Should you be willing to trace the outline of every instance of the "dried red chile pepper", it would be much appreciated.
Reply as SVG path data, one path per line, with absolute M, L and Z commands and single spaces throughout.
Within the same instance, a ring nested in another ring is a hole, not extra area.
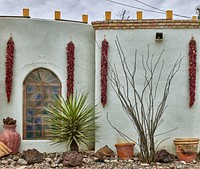
M 193 105 L 195 101 L 195 97 L 196 83 L 196 43 L 194 39 L 194 38 L 193 36 L 189 43 L 189 92 L 190 96 L 189 107 L 193 107 L 191 106 Z
M 14 55 L 14 43 L 12 39 L 12 38 L 11 36 L 7 43 L 6 54 L 6 72 L 5 83 L 6 87 L 7 101 L 9 104 L 10 100 L 11 93 L 12 87 L 12 83 L 13 71 Z
M 66 50 L 67 48 L 67 95 L 68 97 L 74 93 L 74 58 L 75 60 L 74 55 L 74 49 L 75 49 L 74 45 L 72 41 L 70 41 L 67 45 Z
M 101 102 L 103 106 L 104 107 L 105 107 L 107 100 L 107 83 L 108 67 L 108 43 L 105 38 L 102 42 L 101 53 Z

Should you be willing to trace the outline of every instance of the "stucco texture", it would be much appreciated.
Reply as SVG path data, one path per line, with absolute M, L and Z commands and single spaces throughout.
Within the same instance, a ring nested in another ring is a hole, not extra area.
M 0 95 L 1 99 L 0 104 L 0 124 L 3 124 L 3 118 L 8 116 L 17 119 L 17 131 L 22 137 L 23 129 L 23 81 L 30 72 L 37 68 L 45 68 L 50 70 L 55 73 L 61 82 L 62 86 L 62 95 L 66 97 L 67 62 L 66 51 L 66 47 L 70 40 L 70 36 L 75 46 L 75 72 L 74 91 L 84 91 L 89 92 L 89 100 L 94 103 L 94 31 L 91 25 L 80 23 L 64 21 L 57 21 L 22 18 L 16 18 L 2 17 L 0 20 L 0 36 L 1 34 L 0 43 L 0 59 L 1 57 L 0 66 Z M 15 54 L 13 72 L 13 81 L 11 99 L 10 103 L 7 103 L 5 88 L 5 77 L 6 45 L 11 33 L 15 44 Z M 45 152 L 66 151 L 66 146 L 51 146 L 49 140 L 22 140 L 20 150 L 21 151 L 30 148 L 36 148 L 40 151 Z M 4 131 L 1 126 L 0 131 Z
M 117 36 L 125 55 L 128 64 L 131 70 L 133 71 L 135 50 L 137 50 L 137 64 L 136 81 L 139 91 L 143 88 L 144 82 L 144 71 L 142 65 L 142 56 L 147 57 L 148 44 L 150 51 L 150 55 L 154 55 L 153 57 L 155 62 L 162 51 L 164 49 L 162 60 L 164 60 L 164 66 L 161 79 L 160 79 L 157 97 L 158 102 L 163 95 L 163 88 L 168 75 L 177 58 L 181 55 L 182 59 L 181 66 L 173 80 L 170 89 L 170 93 L 167 102 L 167 108 L 162 118 L 164 120 L 156 132 L 159 136 L 155 137 L 156 144 L 167 138 L 159 147 L 159 149 L 164 148 L 171 152 L 175 153 L 175 147 L 174 149 L 173 139 L 184 137 L 200 137 L 200 125 L 199 121 L 200 117 L 199 108 L 200 91 L 199 84 L 199 60 L 198 55 L 200 49 L 199 46 L 199 29 L 131 29 L 127 30 L 96 30 L 96 37 L 95 54 L 96 64 L 95 87 L 95 98 L 96 103 L 100 103 L 101 94 L 100 81 L 100 76 L 101 48 L 100 50 L 102 40 L 106 37 L 107 41 L 109 42 L 108 61 L 111 66 L 115 65 L 121 82 L 125 85 L 125 81 L 122 69 L 119 54 L 115 42 Z M 117 132 L 111 127 L 106 119 L 107 112 L 109 119 L 114 126 L 137 142 L 138 140 L 138 135 L 132 123 L 122 108 L 121 104 L 116 94 L 112 88 L 110 81 L 108 81 L 107 102 L 105 109 L 101 106 L 100 110 L 101 110 L 99 122 L 101 127 L 97 135 L 101 136 L 96 144 L 96 150 L 106 145 L 115 150 L 114 144 L 115 144 L 119 141 Z M 193 34 L 197 44 L 197 58 L 196 101 L 192 108 L 189 108 L 189 77 L 188 73 L 189 65 L 188 60 L 189 44 L 189 43 Z M 156 32 L 163 32 L 163 41 L 155 41 Z M 139 148 L 136 144 L 135 152 L 139 152 Z M 111 76 L 111 72 L 109 68 L 109 76 Z M 167 132 L 166 134 L 159 135 L 160 133 L 164 133 Z M 175 129 L 176 127 L 176 130 L 169 132 L 168 131 Z

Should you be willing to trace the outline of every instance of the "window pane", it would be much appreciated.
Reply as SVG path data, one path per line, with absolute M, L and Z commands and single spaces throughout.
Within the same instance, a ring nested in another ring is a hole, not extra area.
M 26 126 L 26 130 L 29 131 L 34 131 L 34 125 L 31 125 L 27 124 Z
M 27 132 L 26 134 L 26 138 L 29 139 L 33 139 L 34 137 L 34 133 L 32 132 Z
M 39 93 L 37 95 L 36 93 L 35 99 L 38 100 L 42 100 L 42 95 L 43 94 Z
M 35 135 L 36 138 L 42 138 L 42 132 L 36 132 Z
M 52 92 L 53 94 L 57 94 L 59 91 L 59 87 L 57 86 L 52 86 Z
M 34 123 L 34 117 L 27 117 L 26 120 L 27 123 Z
M 39 124 L 35 126 L 37 132 L 38 131 L 42 131 L 42 126 L 43 125 Z
M 26 89 L 27 93 L 33 93 L 35 88 L 33 87 L 35 86 L 27 86 Z
M 35 119 L 35 123 L 38 123 L 36 124 L 41 123 L 42 123 L 42 117 L 36 117 Z
M 27 112 L 27 116 L 33 116 L 34 114 L 34 110 L 33 109 L 29 109 L 28 107 Z

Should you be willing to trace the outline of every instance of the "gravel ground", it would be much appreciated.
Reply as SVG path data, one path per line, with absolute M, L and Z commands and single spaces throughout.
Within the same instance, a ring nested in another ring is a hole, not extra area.
M 139 158 L 135 158 L 131 160 L 120 160 L 116 158 L 116 157 L 111 160 L 106 160 L 103 162 L 96 162 L 97 158 L 95 157 L 94 156 L 94 152 L 90 152 L 88 153 L 84 153 L 84 156 L 82 165 L 78 167 L 67 167 L 63 166 L 62 162 L 62 158 L 61 158 L 63 153 L 53 153 L 49 154 L 43 153 L 43 155 L 44 159 L 42 163 L 37 163 L 29 165 L 28 166 L 27 161 L 22 158 L 21 159 L 21 154 L 14 155 L 10 155 L 6 157 L 2 157 L 0 160 L 0 169 L 52 169 L 69 169 L 67 168 L 76 169 L 80 168 L 85 169 L 200 169 L 200 161 L 194 161 L 191 163 L 186 163 L 183 161 L 175 161 L 171 163 L 151 163 L 153 164 L 142 163 L 137 159 Z

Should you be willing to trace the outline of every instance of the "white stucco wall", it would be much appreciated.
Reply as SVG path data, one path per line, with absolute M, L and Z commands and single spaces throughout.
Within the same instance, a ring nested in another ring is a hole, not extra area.
M 3 118 L 9 116 L 17 120 L 17 131 L 22 137 L 23 127 L 23 82 L 27 75 L 33 70 L 40 67 L 46 68 L 54 72 L 60 80 L 62 84 L 62 95 L 66 97 L 66 80 L 67 76 L 66 71 L 67 63 L 65 47 L 70 40 L 70 36 L 75 46 L 75 83 L 74 90 L 89 91 L 89 98 L 91 102 L 94 102 L 94 31 L 91 25 L 79 23 L 63 21 L 56 21 L 20 18 L 6 18 L 2 17 L 0 20 L 0 73 L 0 124 L 3 124 Z M 6 45 L 10 35 L 11 32 L 15 45 L 15 50 L 13 84 L 11 98 L 11 102 L 7 103 L 5 88 L 5 77 Z M 50 145 L 48 140 L 44 141 L 40 140 L 35 141 L 27 140 L 22 140 L 20 148 L 20 151 L 30 148 L 36 148 L 42 152 L 47 152 L 64 151 L 67 147 L 61 146 L 54 147 Z M 0 131 L 4 131 L 1 126 Z
M 164 135 L 158 136 L 155 140 L 161 141 L 166 138 L 171 137 L 160 145 L 160 149 L 165 148 L 169 151 L 174 153 L 173 139 L 181 137 L 200 137 L 200 122 L 199 124 L 200 114 L 199 112 L 200 108 L 200 89 L 199 84 L 200 80 L 199 75 L 199 52 L 200 48 L 199 29 L 140 29 L 136 30 L 96 30 L 96 35 L 95 56 L 96 61 L 95 90 L 95 99 L 96 103 L 100 103 L 101 92 L 100 85 L 100 73 L 101 51 L 98 46 L 100 46 L 105 34 L 107 40 L 109 43 L 108 60 L 111 65 L 116 65 L 120 77 L 123 78 L 122 70 L 120 64 L 119 55 L 115 43 L 116 36 L 118 37 L 126 57 L 131 68 L 133 68 L 134 55 L 136 48 L 138 52 L 138 61 L 141 61 L 142 55 L 147 55 L 147 45 L 150 44 L 150 53 L 155 55 L 155 57 L 161 53 L 162 49 L 165 49 L 163 56 L 165 63 L 163 74 L 164 79 L 160 79 L 161 86 L 165 83 L 166 76 L 180 54 L 183 58 L 180 70 L 176 75 L 172 83 L 167 103 L 168 106 L 163 116 L 164 121 L 158 129 L 157 134 L 168 131 L 177 127 L 177 129 Z M 111 86 L 110 82 L 108 82 L 107 100 L 107 104 L 104 109 L 100 104 L 100 117 L 99 122 L 101 127 L 98 133 L 99 137 L 98 141 L 96 144 L 96 150 L 106 145 L 115 150 L 114 145 L 117 141 L 118 134 L 109 124 L 106 119 L 106 114 L 108 111 L 109 118 L 113 125 L 132 138 L 136 141 L 138 140 L 138 136 L 131 122 L 128 118 L 123 110 L 119 101 Z M 191 38 L 192 34 L 197 42 L 197 64 L 196 97 L 196 101 L 192 108 L 189 108 L 189 104 L 188 63 L 188 45 Z M 139 67 L 137 71 L 139 74 L 137 77 L 139 86 L 144 84 L 141 80 L 144 75 L 139 72 L 143 71 L 140 63 Z M 156 42 L 155 39 L 156 32 L 163 32 L 164 38 L 163 42 Z M 136 146 L 137 150 L 140 148 Z
M 112 128 L 108 123 L 106 119 L 106 113 L 108 112 L 110 121 L 119 129 L 137 141 L 137 135 L 132 124 L 122 109 L 121 105 L 109 82 L 107 95 L 108 97 L 106 108 L 102 108 L 100 98 L 101 94 L 100 83 L 100 73 L 101 51 L 99 48 L 105 35 L 109 45 L 108 60 L 111 65 L 116 64 L 120 77 L 123 77 L 120 65 L 119 55 L 115 43 L 116 36 L 118 36 L 129 65 L 133 65 L 134 52 L 137 48 L 138 54 L 138 61 L 141 61 L 142 55 L 147 55 L 147 45 L 150 44 L 150 53 L 156 56 L 165 48 L 163 56 L 165 63 L 163 74 L 163 78 L 168 74 L 170 69 L 179 55 L 183 56 L 181 67 L 173 81 L 167 103 L 168 107 L 163 117 L 164 122 L 159 128 L 157 133 L 161 133 L 176 128 L 178 129 L 161 136 L 155 138 L 160 142 L 165 138 L 171 137 L 161 144 L 160 148 L 166 148 L 169 152 L 174 152 L 173 139 L 179 137 L 200 137 L 200 123 L 198 122 L 200 118 L 199 108 L 200 92 L 199 81 L 200 83 L 199 72 L 199 63 L 198 52 L 200 48 L 199 29 L 168 29 L 112 30 L 96 30 L 96 35 L 91 25 L 64 21 L 56 21 L 20 18 L 11 18 L 1 17 L 0 20 L 0 80 L 0 124 L 3 124 L 2 119 L 8 116 L 17 119 L 17 130 L 22 137 L 23 129 L 23 82 L 27 75 L 33 70 L 40 67 L 46 68 L 54 72 L 58 77 L 62 84 L 62 95 L 66 97 L 66 52 L 65 48 L 71 37 L 75 47 L 75 90 L 82 90 L 90 92 L 89 99 L 99 105 L 100 117 L 99 122 L 101 126 L 97 133 L 98 137 L 95 147 L 96 150 L 106 145 L 115 150 L 114 145 L 117 141 L 118 134 Z M 189 108 L 188 71 L 188 44 L 192 33 L 197 43 L 197 60 L 196 101 L 192 108 Z M 11 98 L 11 102 L 7 103 L 5 88 L 5 72 L 6 50 L 6 44 L 10 36 L 11 32 L 15 43 L 15 52 L 13 84 Z M 55 147 L 50 145 L 49 141 L 39 140 L 35 141 L 27 140 L 22 140 L 20 151 L 30 148 L 36 148 L 42 152 L 47 152 L 64 151 L 66 147 L 62 146 Z M 155 42 L 155 36 L 156 32 L 163 32 L 165 39 L 161 42 Z M 140 74 L 137 76 L 139 84 L 142 83 L 143 76 Z M 165 78 L 160 81 L 161 85 L 165 82 Z M 141 72 L 141 64 L 138 71 Z M 0 132 L 4 130 L 0 127 Z

